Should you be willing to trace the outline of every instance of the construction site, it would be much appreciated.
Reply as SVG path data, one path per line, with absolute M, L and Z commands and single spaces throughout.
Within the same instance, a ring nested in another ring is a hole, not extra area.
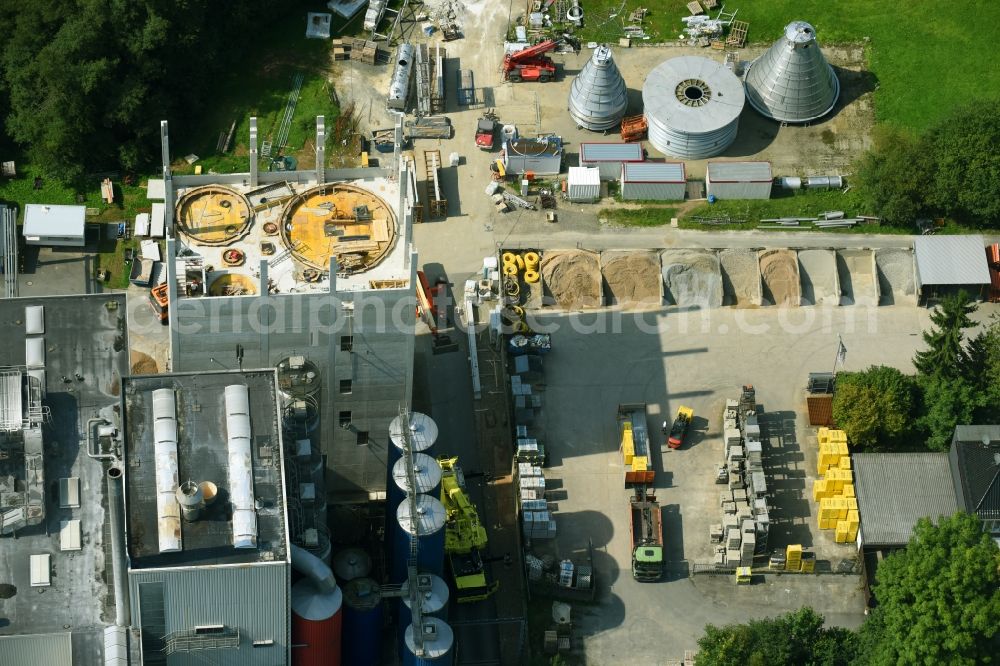
M 147 184 L 153 212 L 136 221 L 135 234 L 151 237 L 134 263 L 129 295 L 3 299 L 0 314 L 14 344 L 3 360 L 0 544 L 6 575 L 0 585 L 0 662 L 16 664 L 406 664 L 639 663 L 691 665 L 705 627 L 759 619 L 811 605 L 832 626 L 858 628 L 867 613 L 860 552 L 864 529 L 847 438 L 831 421 L 835 374 L 880 364 L 910 370 L 934 302 L 961 289 L 983 301 L 977 324 L 998 312 L 1000 265 L 994 237 L 880 234 L 878 217 L 839 204 L 813 214 L 746 221 L 710 214 L 699 232 L 678 223 L 695 206 L 828 194 L 834 202 L 851 187 L 851 164 L 871 144 L 875 118 L 864 44 L 826 45 L 807 17 L 790 16 L 779 34 L 755 34 L 736 9 L 704 0 L 675 22 L 679 37 L 653 43 L 647 9 L 622 4 L 620 15 L 590 15 L 586 0 L 536 0 L 504 6 L 491 2 L 336 0 L 306 18 L 306 39 L 328 40 L 340 116 L 334 131 L 318 115 L 306 167 L 283 153 L 302 80 L 297 79 L 274 136 L 260 137 L 251 114 L 245 155 L 231 174 L 178 169 L 166 120 L 160 124 L 160 175 Z M 608 217 L 652 210 L 674 219 L 663 226 L 615 225 Z M 581 43 L 573 34 L 597 27 L 607 40 Z M 331 33 L 332 16 L 352 26 L 349 36 Z

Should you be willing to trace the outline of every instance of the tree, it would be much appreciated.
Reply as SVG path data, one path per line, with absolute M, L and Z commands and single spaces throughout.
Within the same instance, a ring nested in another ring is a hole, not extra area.
M 926 444 L 929 449 L 937 451 L 947 451 L 956 425 L 968 425 L 974 423 L 974 415 L 983 402 L 983 398 L 977 387 L 964 377 L 950 377 L 943 375 L 933 375 L 921 379 L 920 383 L 923 393 L 924 412 L 919 419 L 919 424 L 926 434 Z
M 918 521 L 908 547 L 884 560 L 877 569 L 874 592 L 878 605 L 862 629 L 862 643 L 865 647 L 865 660 L 873 664 L 897 664 L 936 663 L 954 665 L 989 663 L 1000 651 L 1000 551 L 989 535 L 983 532 L 979 518 L 969 514 L 959 513 L 951 517 L 941 519 L 937 526 L 925 518 Z
M 854 633 L 840 628 L 828 629 L 823 628 L 824 618 L 808 606 L 774 618 L 752 620 L 746 624 L 732 624 L 721 627 L 706 625 L 705 635 L 699 641 L 700 650 L 696 658 L 696 664 L 714 666 L 768 666 L 774 664 L 784 664 L 836 666 L 850 664 L 855 654 Z
M 906 442 L 912 430 L 918 401 L 914 379 L 894 368 L 883 366 L 873 366 L 864 371 L 838 374 L 833 403 L 833 419 L 846 433 L 852 445 L 860 449 L 876 449 L 897 447 Z
M 969 359 L 964 346 L 964 330 L 972 327 L 976 324 L 969 318 L 977 309 L 976 305 L 963 290 L 957 294 L 946 296 L 930 315 L 934 328 L 923 333 L 923 339 L 928 349 L 915 353 L 914 364 L 920 376 L 938 375 L 950 378 L 961 377 L 968 364 Z
M 1000 223 L 1000 156 L 995 146 L 1000 145 L 1000 100 L 993 99 L 958 108 L 930 129 L 921 140 L 922 148 L 934 163 L 932 186 L 926 190 L 928 205 L 943 215 L 952 217 L 972 227 L 995 226 Z
M 978 423 L 1000 423 L 1000 317 L 994 314 L 986 328 L 969 341 L 967 349 L 968 362 L 964 375 L 977 388 L 980 403 L 975 412 L 974 421 Z
M 918 141 L 896 130 L 882 130 L 875 136 L 875 146 L 864 154 L 857 165 L 855 181 L 861 198 L 868 209 L 889 223 L 895 225 L 912 226 L 916 219 L 927 212 L 925 197 L 927 185 L 932 175 L 930 157 L 922 151 Z

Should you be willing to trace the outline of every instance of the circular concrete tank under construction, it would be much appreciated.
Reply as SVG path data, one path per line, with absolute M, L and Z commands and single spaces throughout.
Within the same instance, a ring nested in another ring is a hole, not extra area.
M 226 245 L 243 237 L 248 232 L 252 218 L 252 212 L 248 200 L 240 193 L 230 188 L 216 185 L 210 185 L 195 188 L 184 193 L 176 203 L 176 220 L 178 231 L 197 244 L 211 246 Z
M 306 266 L 322 272 L 328 270 L 330 258 L 337 258 L 339 274 L 349 274 L 362 272 L 378 264 L 389 252 L 395 243 L 397 235 L 396 217 L 389 205 L 378 196 L 362 188 L 345 184 L 328 184 L 315 187 L 291 198 L 283 208 L 280 229 L 281 238 L 293 257 Z
M 702 57 L 687 56 L 670 59 L 660 64 L 649 73 L 643 87 L 643 99 L 649 140 L 660 152 L 686 159 L 701 159 L 719 155 L 733 142 L 737 134 L 739 118 L 745 102 L 743 86 L 737 77 L 721 63 Z
M 344 586 L 343 647 L 342 651 L 343 663 L 353 666 L 377 666 L 381 664 L 382 644 L 383 607 L 380 587 L 374 580 L 367 578 L 358 578 Z
M 209 296 L 218 296 L 257 295 L 257 284 L 254 279 L 249 276 L 237 273 L 225 273 L 215 278 L 209 286 Z
M 795 21 L 786 26 L 783 36 L 762 55 L 751 63 L 745 76 L 746 97 L 751 106 L 764 116 L 784 123 L 804 123 L 823 117 L 833 109 L 840 94 L 840 84 L 832 67 L 826 61 L 816 41 L 816 33 L 812 25 L 803 21 Z
M 312 581 L 304 578 L 291 587 L 290 603 L 292 612 L 291 623 L 292 644 L 296 646 L 292 651 L 292 663 L 297 666 L 339 666 L 341 662 L 341 644 L 343 612 L 343 594 L 338 586 L 331 592 L 324 593 L 317 590 Z
M 573 81 L 569 95 L 569 111 L 572 118 L 579 126 L 592 131 L 602 131 L 607 130 L 619 124 L 625 113 L 628 101 L 625 83 L 613 59 L 610 48 L 602 45 L 595 49 L 592 57 Z
M 402 501 L 396 511 L 396 523 L 392 563 L 392 574 L 389 582 L 396 584 L 400 583 L 407 578 L 407 562 L 410 556 L 411 537 L 416 536 L 418 540 L 417 565 L 419 569 L 443 576 L 446 512 L 440 500 L 426 495 L 415 495 L 416 513 L 411 516 L 409 499 Z
M 424 617 L 423 622 L 424 627 L 415 627 L 411 624 L 405 631 L 405 640 L 406 648 L 403 653 L 402 662 L 404 666 L 421 666 L 425 664 L 452 664 L 454 640 L 454 634 L 450 626 L 440 619 L 433 617 Z M 419 635 L 423 635 L 422 646 L 422 656 L 415 656 L 418 650 L 417 639 Z

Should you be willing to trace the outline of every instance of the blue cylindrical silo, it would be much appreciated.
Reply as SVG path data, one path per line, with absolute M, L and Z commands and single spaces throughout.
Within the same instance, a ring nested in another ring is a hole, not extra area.
M 454 635 L 450 626 L 440 619 L 426 616 L 423 620 L 423 626 L 418 628 L 411 625 L 407 628 L 405 638 L 406 648 L 403 653 L 402 662 L 404 666 L 423 666 L 427 665 L 440 666 L 454 663 Z M 422 656 L 415 655 L 418 650 L 414 631 L 420 631 L 423 637 L 422 646 Z
M 377 666 L 381 663 L 383 616 L 383 607 L 379 585 L 371 578 L 357 578 L 346 584 L 343 589 L 344 605 L 342 637 L 342 663 L 354 666 Z
M 404 422 L 403 416 L 398 416 L 391 421 L 389 431 L 393 445 L 389 450 L 389 469 L 391 474 L 392 467 L 401 456 L 403 448 L 408 438 L 412 452 L 423 452 L 429 454 L 438 436 L 438 429 L 435 422 L 427 415 L 417 412 L 408 412 L 408 421 Z
M 418 594 L 420 598 L 422 616 L 427 617 L 435 617 L 447 621 L 450 592 L 449 586 L 442 577 L 421 572 L 418 576 Z M 397 626 L 397 637 L 399 645 L 400 654 L 405 653 L 405 632 L 412 622 L 411 601 L 409 593 L 409 581 L 404 581 L 402 585 L 402 594 L 399 607 L 399 618 Z
M 406 565 L 410 555 L 410 538 L 414 536 L 419 539 L 417 563 L 418 569 L 443 576 L 446 513 L 444 507 L 439 499 L 425 495 L 415 495 L 416 514 L 411 517 L 409 500 L 404 500 L 396 510 L 397 525 L 395 533 L 390 583 L 401 584 L 407 577 Z
M 440 466 L 434 458 L 424 453 L 413 453 L 412 457 L 416 487 L 411 490 L 405 457 L 401 457 L 391 468 L 392 479 L 388 485 L 389 512 L 394 512 L 410 490 L 419 493 L 439 497 L 442 472 Z

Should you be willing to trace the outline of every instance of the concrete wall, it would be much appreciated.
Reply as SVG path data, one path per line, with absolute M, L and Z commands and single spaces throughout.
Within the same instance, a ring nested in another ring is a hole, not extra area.
M 240 630 L 239 649 L 216 649 L 206 652 L 176 652 L 160 662 L 149 661 L 145 663 L 165 663 L 169 666 L 185 666 L 199 662 L 198 655 L 211 655 L 210 663 L 216 666 L 272 666 L 279 663 L 289 663 L 290 641 L 290 567 L 286 562 L 249 566 L 201 567 L 182 569 L 134 570 L 129 572 L 129 590 L 134 627 L 158 623 L 159 609 L 150 606 L 147 594 L 145 607 L 140 601 L 140 585 L 163 583 L 162 623 L 166 634 L 192 629 L 199 625 L 221 625 Z M 274 640 L 273 646 L 253 647 L 253 641 Z

